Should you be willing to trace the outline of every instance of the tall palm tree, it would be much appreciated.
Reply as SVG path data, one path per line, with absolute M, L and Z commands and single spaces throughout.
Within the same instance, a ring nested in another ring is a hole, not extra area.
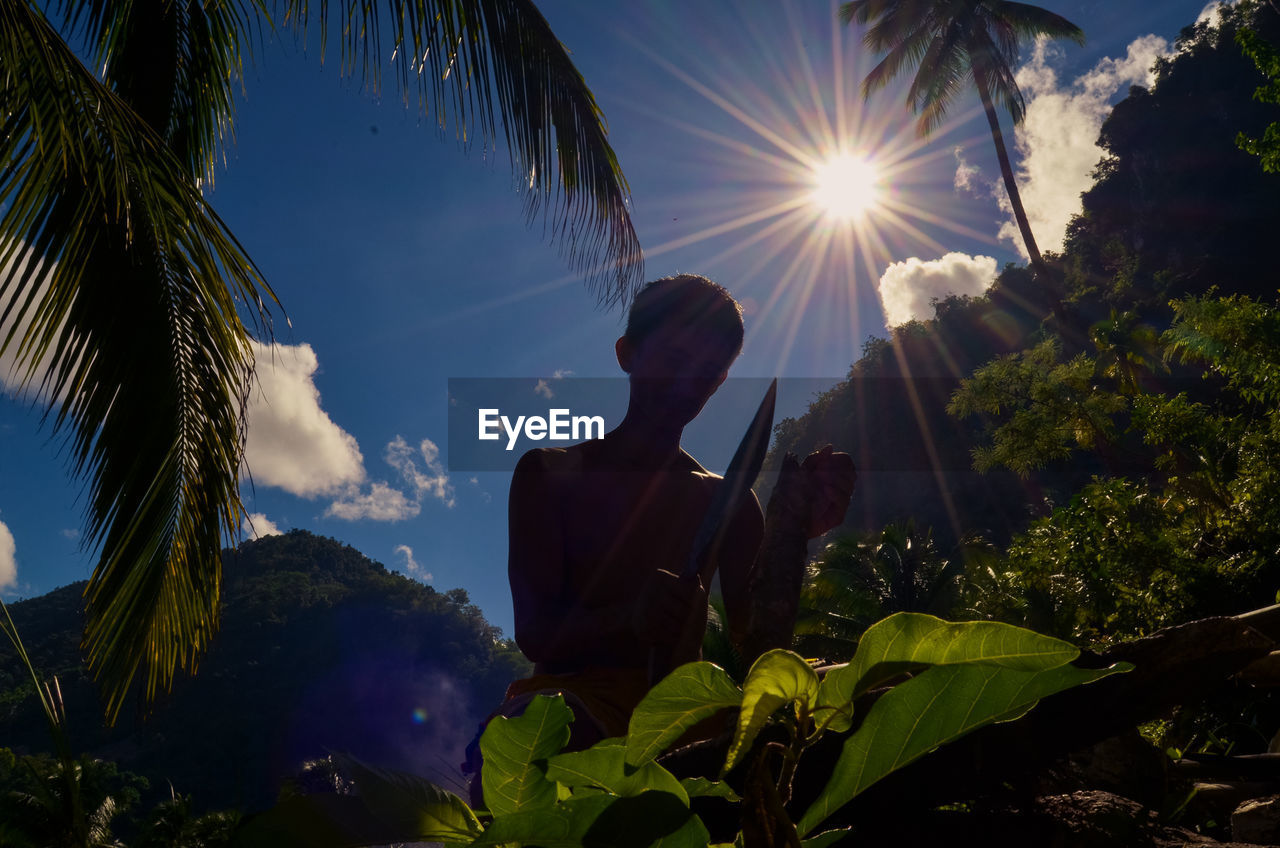
M 47 15 L 37 0 L 0 0 L 0 354 L 16 358 L 16 376 L 44 405 L 54 433 L 66 438 L 70 467 L 88 486 L 86 545 L 102 550 L 87 591 L 86 652 L 114 719 L 133 680 L 141 671 L 148 699 L 196 662 L 217 626 L 221 543 L 239 536 L 238 473 L 244 446 L 244 411 L 252 362 L 249 327 L 269 336 L 275 295 L 240 243 L 203 197 L 230 135 L 244 59 L 264 31 L 319 29 L 322 53 L 328 32 L 339 33 L 342 72 L 361 72 L 376 92 L 388 62 L 399 89 L 467 141 L 509 144 L 514 171 L 528 188 L 526 212 L 546 219 L 561 248 L 606 302 L 626 298 L 639 281 L 641 255 L 628 212 L 628 191 L 591 92 L 531 0 L 386 0 L 308 7 L 307 0 L 196 2 L 169 0 L 56 0 Z M 67 41 L 74 40 L 95 70 L 88 69 Z
M 861 84 L 864 98 L 913 66 L 917 69 L 907 95 L 908 104 L 919 116 L 917 131 L 925 136 L 937 127 L 966 83 L 974 85 L 989 123 L 1006 190 L 1033 269 L 1045 280 L 1048 274 L 1022 205 L 997 114 L 995 100 L 1006 109 L 1015 125 L 1021 122 L 1026 108 L 1013 71 L 1022 41 L 1039 37 L 1066 38 L 1083 45 L 1084 31 L 1061 16 L 1032 5 L 1004 0 L 853 0 L 842 5 L 840 12 L 843 23 L 869 24 L 863 44 L 886 55 Z

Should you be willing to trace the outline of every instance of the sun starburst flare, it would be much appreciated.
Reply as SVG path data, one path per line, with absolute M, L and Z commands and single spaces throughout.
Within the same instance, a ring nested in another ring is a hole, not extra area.
M 876 209 L 881 201 L 884 188 L 883 176 L 875 162 L 866 156 L 843 152 L 835 155 L 818 164 L 812 171 L 813 190 L 808 199 L 830 217 L 838 221 L 853 221 Z

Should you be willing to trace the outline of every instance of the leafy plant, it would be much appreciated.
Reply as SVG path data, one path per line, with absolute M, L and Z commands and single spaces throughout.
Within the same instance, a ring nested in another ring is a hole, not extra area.
M 272 810 L 249 820 L 239 833 L 238 845 L 359 846 L 391 841 L 437 841 L 451 845 L 625 846 L 706 847 L 712 839 L 706 825 L 690 808 L 691 799 L 710 794 L 739 805 L 742 827 L 735 845 L 778 844 L 809 848 L 832 844 L 851 828 L 817 832 L 840 808 L 877 781 L 940 746 L 984 725 L 1019 718 L 1048 695 L 1128 669 L 1124 664 L 1092 671 L 1071 665 L 1079 650 L 1065 642 L 1009 625 L 992 622 L 949 623 L 924 614 L 899 613 L 867 629 L 851 662 L 821 678 L 801 657 L 787 650 L 773 650 L 758 658 L 740 688 L 723 669 L 705 661 L 685 664 L 659 683 L 635 709 L 626 738 L 609 738 L 584 751 L 555 753 L 567 742 L 572 714 L 561 696 L 537 696 L 522 716 L 492 720 L 479 742 L 485 758 L 483 785 L 490 810 L 471 810 L 458 798 L 420 778 L 343 761 L 358 794 L 329 793 L 287 798 Z M 731 707 L 738 710 L 733 736 L 719 779 L 678 778 L 657 760 L 702 720 Z M 805 810 L 790 810 L 791 782 L 805 752 L 828 732 L 844 735 L 841 754 L 825 788 Z M 760 740 L 769 724 L 781 728 L 785 742 Z M 897 680 L 902 680 L 874 699 L 863 697 Z
M 31 679 L 46 720 L 55 755 L 11 756 L 0 762 L 0 845 L 43 846 L 50 848 L 111 848 L 120 844 L 111 833 L 112 820 L 138 798 L 138 787 L 147 783 L 131 774 L 120 774 L 114 764 L 84 756 L 74 757 L 67 729 L 67 717 L 58 678 L 43 682 L 35 669 L 6 606 L 0 600 L 0 631 L 7 637 Z

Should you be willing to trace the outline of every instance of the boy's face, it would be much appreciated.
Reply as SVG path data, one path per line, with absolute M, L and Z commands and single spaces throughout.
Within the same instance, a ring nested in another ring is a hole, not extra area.
M 682 428 L 694 419 L 725 378 L 736 352 L 732 347 L 697 328 L 667 325 L 659 328 L 635 346 L 626 338 L 619 339 L 617 347 L 619 362 L 632 379 L 632 405 L 642 405 L 636 411 L 666 426 Z

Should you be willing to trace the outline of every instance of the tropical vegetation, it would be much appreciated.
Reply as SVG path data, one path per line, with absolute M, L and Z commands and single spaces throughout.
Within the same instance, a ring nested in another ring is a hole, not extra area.
M 244 444 L 244 410 L 253 362 L 250 330 L 269 339 L 276 297 L 256 265 L 204 196 L 233 134 L 235 99 L 255 42 L 286 32 L 319 35 L 322 56 L 330 33 L 340 33 L 338 62 L 344 75 L 358 72 L 376 93 L 386 75 L 404 95 L 467 143 L 507 144 L 531 215 L 544 215 L 562 248 L 608 302 L 626 297 L 640 277 L 640 253 L 627 208 L 628 192 L 594 98 L 545 20 L 529 0 L 441 0 L 383 4 L 233 3 L 198 4 L 4 0 L 0 14 L 0 275 L 0 353 L 15 357 L 18 380 L 44 405 L 53 433 L 67 440 L 70 471 L 88 487 L 85 548 L 101 552 L 88 588 L 85 643 L 93 673 L 105 688 L 107 716 L 117 717 L 133 680 L 141 674 L 148 699 L 169 687 L 178 669 L 193 669 L 217 628 L 221 545 L 240 536 L 239 476 Z
M 850 835 L 849 824 L 832 821 L 843 806 L 879 780 L 943 744 L 993 722 L 1014 720 L 1054 693 L 1128 670 L 1123 664 L 1089 670 L 1070 665 L 1080 652 L 1064 642 L 996 622 L 950 624 L 928 615 L 903 613 L 888 617 L 866 631 L 851 662 L 821 678 L 797 653 L 775 649 L 756 659 L 740 688 L 721 667 L 703 661 L 682 666 L 654 687 L 635 710 L 626 737 L 607 739 L 584 751 L 563 752 L 574 716 L 560 696 L 537 696 L 522 716 L 491 720 L 480 740 L 485 811 L 473 811 L 459 798 L 419 778 L 340 759 L 356 790 L 288 796 L 271 810 L 246 821 L 235 843 L 242 846 L 357 846 L 399 841 L 435 841 L 450 845 L 655 845 L 703 848 L 709 844 L 828 846 Z M 677 778 L 658 758 L 695 726 L 732 709 L 732 740 L 716 779 L 700 776 Z M 815 798 L 792 797 L 793 783 L 808 750 L 826 738 L 839 738 L 841 749 L 833 770 Z M 731 815 L 719 820 L 693 812 L 702 797 L 729 802 Z M 897 681 L 868 708 L 859 704 L 864 694 Z

